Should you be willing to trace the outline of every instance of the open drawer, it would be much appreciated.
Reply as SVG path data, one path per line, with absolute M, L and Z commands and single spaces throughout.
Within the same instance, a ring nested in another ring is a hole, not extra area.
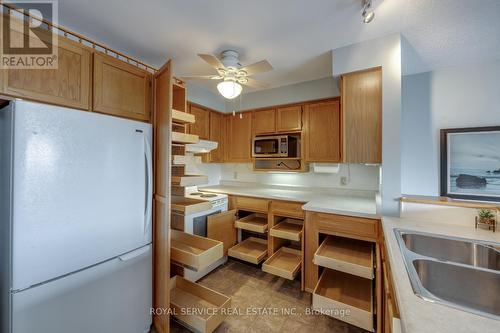
M 348 274 L 343 272 L 327 269 L 325 269 L 320 278 L 313 293 L 313 309 L 320 311 L 322 313 L 369 331 L 374 331 L 373 320 L 373 293 L 371 280 Z
M 256 213 L 254 213 L 242 218 L 235 221 L 235 228 L 243 229 L 246 230 L 259 233 L 264 233 L 267 231 L 268 227 L 267 215 Z
M 180 231 L 171 229 L 171 260 L 176 263 L 188 268 L 196 271 L 207 267 L 223 257 L 223 244 L 222 242 L 190 234 Z
M 235 258 L 255 264 L 259 264 L 267 255 L 267 240 L 254 237 L 248 237 L 248 238 L 232 247 L 228 251 L 228 255 Z
M 276 225 L 270 229 L 270 234 L 271 236 L 294 241 L 300 241 L 302 236 L 303 228 L 303 221 L 290 218 L 286 218 L 286 219 L 280 222 Z
M 180 276 L 176 276 L 170 279 L 170 306 L 174 313 L 174 317 L 189 328 L 197 332 L 210 333 L 214 331 L 226 318 L 231 305 L 231 299 L 228 297 L 213 290 L 192 282 L 186 280 Z
M 261 269 L 265 272 L 285 278 L 291 280 L 295 278 L 297 274 L 300 270 L 302 261 L 302 251 L 284 247 L 282 247 L 264 262 Z
M 370 242 L 340 237 L 328 236 L 323 242 L 317 250 L 314 256 L 314 263 L 320 266 L 329 268 L 369 279 L 374 279 L 374 263 L 373 244 Z

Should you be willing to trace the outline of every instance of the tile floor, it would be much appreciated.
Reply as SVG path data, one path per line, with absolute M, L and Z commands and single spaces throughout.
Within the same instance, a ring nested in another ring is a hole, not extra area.
M 321 333 L 325 332 L 334 333 L 361 333 L 367 331 L 323 315 L 305 315 L 306 310 L 311 304 L 311 294 L 300 292 L 300 281 L 291 281 L 263 272 L 260 267 L 255 266 L 230 259 L 227 263 L 199 281 L 200 284 L 222 293 L 232 298 L 231 304 L 233 308 L 239 308 L 239 313 L 246 312 L 248 308 L 279 308 L 291 309 L 289 313 L 274 315 L 236 315 L 230 316 L 219 326 L 215 332 L 236 332 L 240 333 L 247 332 L 251 333 L 284 332 L 297 333 L 308 332 Z M 186 333 L 190 331 L 171 320 L 171 333 Z

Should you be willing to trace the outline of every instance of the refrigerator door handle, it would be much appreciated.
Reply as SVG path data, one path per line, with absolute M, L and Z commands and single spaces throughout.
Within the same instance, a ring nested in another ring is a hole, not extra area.
M 148 245 L 143 247 L 124 254 L 118 257 L 120 261 L 128 261 L 132 259 L 136 258 L 144 254 L 149 252 L 151 248 L 151 245 Z
M 147 180 L 145 185 L 146 187 L 146 205 L 145 210 L 144 233 L 148 233 L 148 230 L 151 225 L 152 213 L 152 195 L 153 183 L 152 176 L 153 172 L 152 167 L 152 161 L 151 146 L 148 139 L 146 135 L 144 135 L 145 154 L 146 164 L 146 168 Z

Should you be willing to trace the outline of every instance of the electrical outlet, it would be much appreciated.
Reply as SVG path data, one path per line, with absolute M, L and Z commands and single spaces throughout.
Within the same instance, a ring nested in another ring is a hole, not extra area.
M 238 174 L 235 170 L 235 172 L 233 172 L 233 179 L 237 179 Z
M 349 182 L 348 177 L 342 176 L 344 177 L 341 177 L 340 181 L 341 185 L 345 186 L 348 185 Z

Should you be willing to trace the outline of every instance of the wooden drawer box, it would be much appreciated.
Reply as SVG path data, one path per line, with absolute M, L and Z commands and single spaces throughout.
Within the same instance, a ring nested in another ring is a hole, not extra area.
M 209 333 L 213 332 L 225 319 L 229 311 L 231 304 L 231 299 L 228 297 L 213 290 L 192 282 L 186 280 L 180 276 L 176 276 L 170 279 L 170 306 L 175 312 L 174 317 L 189 327 L 198 332 Z
M 297 220 L 289 218 L 284 219 L 286 220 L 281 221 L 270 229 L 270 235 L 274 237 L 296 241 L 300 241 L 302 237 L 303 229 L 303 220 Z
M 221 242 L 194 235 L 188 234 L 184 232 L 171 229 L 171 260 L 177 263 L 194 270 L 199 270 L 207 267 L 223 257 L 223 243 Z
M 336 237 L 328 236 L 323 242 L 314 255 L 314 262 L 316 265 L 333 269 L 368 279 L 374 279 L 374 265 L 373 244 L 370 242 L 344 238 L 340 237 Z
M 232 257 L 255 264 L 258 264 L 267 257 L 267 240 L 253 237 L 250 237 L 237 244 L 228 250 L 228 256 Z
M 339 215 L 319 213 L 311 213 L 311 219 L 315 220 L 319 232 L 325 231 L 336 235 L 362 239 L 367 239 L 377 241 L 378 236 L 379 220 Z
M 256 213 L 247 216 L 243 218 L 236 220 L 234 224 L 235 228 L 242 229 L 254 232 L 260 233 L 264 233 L 267 231 L 268 227 L 267 215 Z
M 282 277 L 286 279 L 293 280 L 299 271 L 301 267 L 302 259 L 302 255 L 301 251 L 285 247 L 282 247 L 263 263 L 262 268 L 263 271 L 268 273 Z
M 370 280 L 333 270 L 325 269 L 319 280 L 313 293 L 313 309 L 320 311 L 322 313 L 372 332 L 374 331 L 373 322 L 373 298 L 372 281 Z M 339 310 L 347 310 L 344 314 Z
M 238 197 L 240 196 L 236 197 L 236 205 L 237 209 L 246 210 L 254 212 L 259 212 L 266 213 L 267 215 L 269 204 L 269 200 L 261 199 L 246 197 Z
M 271 206 L 271 210 L 274 215 L 287 217 L 291 217 L 303 219 L 304 217 L 304 212 L 302 209 L 303 203 L 292 202 L 284 201 L 274 201 L 273 199 Z

